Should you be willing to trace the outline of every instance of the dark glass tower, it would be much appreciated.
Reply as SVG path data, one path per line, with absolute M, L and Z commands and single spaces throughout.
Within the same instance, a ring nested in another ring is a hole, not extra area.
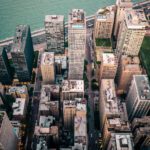
M 25 82 L 30 81 L 32 72 L 33 61 L 34 57 L 33 45 L 31 35 L 30 27 L 27 25 L 20 25 L 16 27 L 16 30 L 12 47 L 11 51 L 12 59 L 16 74 L 17 74 L 17 78 L 18 78 L 20 82 Z
M 5 48 L 1 47 L 0 48 L 0 82 L 5 85 L 7 85 L 11 84 L 12 80 L 12 76 L 11 69 L 9 63 L 9 62 Z

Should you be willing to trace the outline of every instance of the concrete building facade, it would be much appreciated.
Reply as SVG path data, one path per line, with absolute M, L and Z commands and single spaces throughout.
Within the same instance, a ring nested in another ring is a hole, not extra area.
M 68 23 L 68 48 L 69 66 L 69 75 L 68 73 L 69 79 L 79 79 L 77 80 L 83 79 L 84 63 L 85 56 L 86 40 L 86 25 L 85 12 L 81 9 L 73 9 L 71 13 L 69 14 Z
M 47 50 L 50 52 L 60 53 L 64 53 L 64 44 L 65 40 L 64 35 L 64 16 L 60 15 L 46 15 L 45 18 L 45 28 L 46 36 L 47 46 Z

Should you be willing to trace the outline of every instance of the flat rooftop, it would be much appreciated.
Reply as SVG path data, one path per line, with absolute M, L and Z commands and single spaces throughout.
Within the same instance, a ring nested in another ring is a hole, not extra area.
M 11 52 L 23 52 L 24 50 L 25 43 L 26 41 L 27 35 L 29 28 L 29 26 L 27 25 L 18 25 L 16 28 L 15 34 L 12 46 Z
M 16 101 L 14 102 L 12 106 L 13 110 L 13 116 L 24 116 L 25 115 L 24 112 L 25 114 L 26 104 L 26 99 L 24 98 L 16 98 Z
M 84 81 L 82 80 L 63 80 L 62 83 L 62 92 L 84 92 Z
M 74 29 L 82 29 L 86 27 L 85 24 L 86 24 L 85 19 L 85 13 L 83 9 L 72 9 L 72 11 L 69 15 L 68 24 L 70 26 Z
M 107 7 L 106 7 L 98 10 L 96 14 L 96 17 L 97 21 L 107 21 L 105 20 L 109 21 L 112 21 L 113 23 L 114 18 L 114 14 L 113 7 L 111 6 Z
M 75 98 L 76 103 L 76 107 L 77 111 L 86 111 L 86 100 L 81 98 Z
M 101 84 L 101 86 L 103 90 L 103 95 L 105 102 L 105 106 L 104 104 L 105 110 L 106 112 L 110 114 L 114 114 L 119 113 L 118 102 L 116 95 L 114 80 L 112 79 L 102 79 Z
M 55 84 L 51 84 L 49 85 L 50 89 L 50 92 L 55 93 L 59 93 L 60 91 L 60 86 Z
M 138 94 L 139 100 L 145 100 L 149 101 L 150 99 L 150 87 L 149 80 L 147 76 L 148 75 L 135 75 L 134 74 L 133 79 L 135 82 Z
M 45 22 L 63 22 L 64 20 L 64 16 L 62 15 L 46 15 L 45 18 Z
M 62 65 L 62 69 L 67 69 L 67 57 L 64 55 L 55 55 L 55 63 L 61 64 Z
M 116 65 L 117 64 L 115 55 L 112 53 L 103 53 L 102 56 L 103 64 L 108 65 L 106 64 L 111 65 Z
M 41 63 L 43 65 L 50 65 L 54 64 L 54 52 L 45 52 L 42 54 Z
M 126 10 L 125 14 L 125 18 L 126 24 L 129 29 L 144 29 L 145 31 L 145 27 L 148 26 L 148 23 L 146 19 L 145 15 L 143 11 L 131 10 Z
M 116 150 L 121 150 L 122 149 L 129 150 L 133 150 L 133 144 L 131 139 L 131 135 L 126 133 L 119 133 L 115 134 L 116 148 Z
M 75 138 L 78 137 L 86 137 L 87 135 L 87 125 L 86 127 L 87 122 L 86 117 L 81 116 L 83 117 L 79 116 L 75 116 L 74 123 L 74 134 Z
M 13 93 L 26 94 L 27 92 L 27 88 L 24 84 L 23 86 L 14 86 L 10 87 L 8 91 L 9 93 Z
M 73 101 L 65 100 L 63 102 L 63 106 L 64 110 L 66 108 L 76 108 L 76 102 L 72 100 Z
M 122 55 L 121 59 L 122 63 L 122 64 L 126 65 L 127 64 L 140 64 L 140 61 L 138 56 L 133 57 L 125 55 Z
M 56 90 L 52 89 L 51 85 L 43 85 L 41 91 L 41 95 L 39 107 L 39 110 L 48 110 L 53 107 L 54 107 L 58 108 L 59 106 L 59 102 L 57 101 L 51 101 L 51 90 L 55 91 Z M 57 93 L 57 90 L 56 91 Z

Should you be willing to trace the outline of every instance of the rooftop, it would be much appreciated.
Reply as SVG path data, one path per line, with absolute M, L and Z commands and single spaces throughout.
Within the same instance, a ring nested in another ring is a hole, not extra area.
M 138 56 L 132 57 L 133 56 L 122 55 L 121 60 L 122 60 L 122 64 L 126 64 L 124 65 L 129 64 L 140 64 L 140 61 Z
M 51 101 L 51 91 L 52 89 L 54 93 L 55 89 L 54 91 L 53 87 L 50 87 L 53 85 L 43 85 L 41 91 L 41 96 L 40 101 L 39 110 L 49 110 L 51 106 L 52 108 L 54 106 L 58 107 L 59 106 L 59 102 L 57 101 Z M 58 91 L 57 89 L 56 92 Z
M 67 57 L 64 55 L 55 55 L 55 63 L 61 64 L 62 65 L 62 69 L 67 69 Z
M 103 64 L 108 65 L 106 64 L 111 65 L 116 65 L 117 61 L 116 63 L 116 58 L 114 54 L 112 53 L 104 53 L 102 54 L 103 60 Z
M 74 132 L 75 140 L 76 142 L 77 137 L 86 137 L 87 133 L 87 132 L 86 128 L 87 130 L 86 124 L 87 122 L 86 117 L 81 116 L 83 117 L 79 116 L 75 116 L 74 123 L 74 130 L 75 134 Z
M 63 22 L 64 20 L 64 16 L 62 15 L 46 15 L 45 18 L 45 22 Z
M 16 98 L 16 100 L 13 104 L 12 106 L 13 110 L 13 116 L 19 116 L 17 115 L 21 116 L 24 116 L 25 114 L 24 115 L 25 111 L 26 103 L 26 99 L 24 98 Z
M 24 50 L 25 42 L 27 37 L 28 29 L 29 31 L 29 26 L 27 25 L 18 25 L 16 28 L 16 30 L 12 46 L 11 52 L 23 52 Z
M 118 104 L 117 98 L 116 96 L 115 87 L 114 80 L 112 79 L 102 79 L 101 84 L 102 89 L 103 87 L 103 91 L 105 103 L 104 108 L 105 106 L 105 111 L 110 114 L 114 114 L 118 113 L 117 114 L 119 113 Z
M 145 15 L 143 11 L 131 10 L 126 10 L 125 17 L 126 23 L 128 28 L 131 29 L 145 29 L 146 25 L 147 27 L 148 25 Z
M 135 82 L 139 98 L 139 100 L 150 100 L 150 89 L 149 80 L 147 76 L 148 75 L 135 75 L 134 74 L 133 79 Z
M 84 92 L 84 84 L 83 80 L 63 80 L 62 83 L 62 92 Z
M 45 52 L 42 54 L 41 63 L 41 64 L 45 65 L 49 65 L 54 64 L 54 53 L 52 52 Z
M 111 47 L 111 40 L 109 39 L 96 38 L 95 40 L 96 44 L 96 46 L 107 47 Z
M 131 135 L 130 134 L 122 133 L 119 134 L 118 132 L 116 135 L 115 133 L 116 146 L 116 150 L 121 150 L 122 149 L 129 150 L 133 150 L 133 144 L 131 139 Z
M 113 7 L 111 6 L 107 7 L 106 7 L 98 10 L 96 14 L 96 17 L 97 21 L 103 21 L 107 20 L 108 22 L 108 20 L 113 21 L 114 17 L 114 14 Z
M 69 15 L 69 20 L 68 18 L 69 22 L 69 26 L 70 25 L 73 27 L 71 28 L 78 29 L 83 29 L 85 26 L 85 13 L 83 9 L 73 9 L 71 13 Z
M 8 91 L 9 93 L 13 93 L 26 94 L 27 92 L 27 88 L 24 84 L 23 86 L 14 86 L 10 87 Z
M 86 111 L 86 100 L 81 98 L 75 98 L 76 103 L 76 107 L 77 111 Z

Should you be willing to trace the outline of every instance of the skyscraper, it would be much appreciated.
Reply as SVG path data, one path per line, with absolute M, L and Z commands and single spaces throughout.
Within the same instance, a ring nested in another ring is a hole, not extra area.
M 45 18 L 45 26 L 46 36 L 47 46 L 47 50 L 50 52 L 60 53 L 64 53 L 64 16 L 58 15 L 46 15 Z
M 9 62 L 5 48 L 0 47 L 0 82 L 3 84 L 11 84 L 12 80 L 12 74 L 11 69 L 9 63 Z
M 54 56 L 54 52 L 45 52 L 42 54 L 41 63 L 41 68 L 42 78 L 44 83 L 53 83 L 55 80 L 55 67 Z
M 147 114 L 150 109 L 150 87 L 148 77 L 145 75 L 134 75 L 133 78 L 128 94 L 126 100 L 126 104 L 128 116 L 129 120 L 131 121 L 136 117 L 142 117 L 146 115 L 147 115 Z
M 104 39 L 111 38 L 112 34 L 112 31 L 114 22 L 114 18 L 115 14 L 113 10 L 113 7 L 111 6 L 109 7 L 108 7 L 101 9 L 98 10 L 95 16 L 95 29 L 94 34 L 95 38 L 100 38 Z
M 133 56 L 137 56 L 139 53 L 140 48 L 143 41 L 143 39 L 145 35 L 145 28 L 147 24 L 145 16 L 143 12 L 141 10 L 140 12 L 135 10 L 126 10 L 125 13 L 125 17 L 121 24 L 119 29 L 119 33 L 118 37 L 119 37 L 117 41 L 117 48 L 118 56 L 120 57 L 121 53 L 122 54 Z
M 17 74 L 17 78 L 18 78 L 20 82 L 25 82 L 30 81 L 31 76 L 32 72 L 32 69 L 34 57 L 33 45 L 31 35 L 30 27 L 27 25 L 20 25 L 16 27 L 16 31 L 11 51 L 12 59 L 16 74 Z
M 17 148 L 18 140 L 16 135 L 14 131 L 13 130 L 13 126 L 12 126 L 10 121 L 9 120 L 7 115 L 6 112 L 2 111 L 0 111 L 0 132 L 1 130 L 0 135 L 0 149 L 3 150 L 9 150 L 14 149 L 12 150 L 17 150 Z
M 68 23 L 68 47 L 69 65 L 69 79 L 81 79 L 83 78 L 84 64 L 85 55 L 86 41 L 86 25 L 85 12 L 81 9 L 73 9 L 71 13 L 69 14 Z
M 130 11 L 132 9 L 132 5 L 133 5 L 131 1 L 132 0 L 116 0 L 116 4 L 117 8 L 116 17 L 114 27 L 114 35 L 117 39 L 118 35 L 118 34 L 121 22 L 123 21 L 125 13 L 125 10 L 129 9 Z

